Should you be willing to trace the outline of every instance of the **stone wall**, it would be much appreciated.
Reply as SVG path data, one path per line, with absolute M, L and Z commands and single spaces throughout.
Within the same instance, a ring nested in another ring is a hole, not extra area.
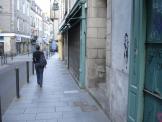
M 10 32 L 10 31 L 11 27 L 10 29 L 11 25 L 10 26 L 11 15 L 8 13 L 11 13 L 11 9 L 10 4 L 11 0 L 1 0 L 0 2 L 0 6 L 2 6 L 2 11 L 0 13 L 0 31 L 5 32 Z
M 107 98 L 108 98 L 106 111 L 108 115 L 112 122 L 126 122 L 127 120 L 127 115 L 128 87 L 129 63 L 129 51 L 131 24 L 131 11 L 132 1 L 128 0 L 123 1 L 119 0 L 112 0 L 112 17 L 112 21 L 110 22 L 108 18 L 107 25 L 108 26 L 112 25 L 112 36 L 108 35 L 111 34 L 111 30 L 107 32 L 107 55 L 106 53 L 107 59 L 107 66 L 106 64 L 107 70 Z M 111 44 L 109 38 L 109 36 L 111 39 Z M 107 1 L 110 2 L 110 0 Z
M 107 27 L 106 23 L 107 19 L 107 0 L 88 0 L 88 10 L 87 35 L 87 59 L 86 68 L 87 74 L 86 72 L 87 87 L 91 94 L 98 102 L 106 112 L 107 105 L 106 89 L 106 56 L 107 48 L 106 50 Z M 112 30 L 111 29 L 110 25 L 108 30 Z
M 100 82 L 105 82 L 105 74 L 106 56 L 106 9 L 107 5 L 106 2 L 108 1 L 104 0 L 88 0 L 87 19 L 87 38 L 86 63 L 86 84 L 88 88 L 94 88 Z
M 14 54 L 16 54 L 16 38 L 14 37 L 4 37 L 4 53 L 9 55 Z

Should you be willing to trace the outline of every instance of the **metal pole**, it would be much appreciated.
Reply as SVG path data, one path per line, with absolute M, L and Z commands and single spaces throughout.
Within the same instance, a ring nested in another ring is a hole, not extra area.
M 2 122 L 2 118 L 1 105 L 1 96 L 0 98 L 0 122 Z
M 4 55 L 4 64 L 6 64 L 6 55 Z
M 32 63 L 32 72 L 34 76 L 34 63 Z
M 6 55 L 6 65 L 8 63 L 7 59 L 8 59 L 7 53 Z
M 26 62 L 27 74 L 27 83 L 29 83 L 29 62 Z
M 80 83 L 79 84 L 81 88 L 84 88 L 85 86 L 85 59 L 86 51 L 85 53 L 86 49 L 86 11 L 85 6 L 86 1 L 84 0 L 81 2 L 82 10 L 82 14 L 81 12 L 82 18 L 85 18 L 85 19 L 82 19 L 81 24 L 81 37 L 80 35 L 81 39 L 80 37 L 81 42 L 80 45 L 81 43 L 80 48 L 81 48 L 80 55 L 80 60 L 81 58 L 80 63 L 80 79 L 79 77 Z
M 29 55 L 29 41 L 28 43 L 28 57 Z
M 7 54 L 5 54 L 5 64 L 7 64 Z
M 2 56 L 0 56 L 1 62 L 1 66 L 2 64 Z
M 4 62 L 4 58 L 3 60 L 4 56 L 3 54 L 1 57 L 1 62 L 3 63 L 1 63 L 3 66 Z
M 17 98 L 20 98 L 19 89 L 19 70 L 20 69 L 16 68 L 16 92 Z

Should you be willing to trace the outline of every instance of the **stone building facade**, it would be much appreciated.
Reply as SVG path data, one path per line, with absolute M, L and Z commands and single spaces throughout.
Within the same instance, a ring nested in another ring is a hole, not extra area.
M 124 2 L 117 0 L 108 0 L 109 6 L 110 4 L 110 9 L 108 9 L 108 13 L 111 12 L 111 14 L 107 14 L 108 16 L 107 27 L 111 26 L 111 31 L 107 31 L 107 36 L 111 35 L 110 36 L 112 40 L 108 40 L 109 38 L 108 36 L 107 38 L 107 46 L 108 46 L 106 55 L 107 57 L 107 67 L 106 65 L 107 71 L 107 85 L 106 83 L 107 89 L 107 96 L 108 100 L 106 110 L 111 120 L 115 122 L 120 122 L 118 121 L 126 122 L 127 120 L 128 99 L 128 91 L 129 71 L 129 67 L 130 49 L 131 29 L 131 24 L 132 6 L 132 2 L 129 0 L 127 0 Z
M 1 20 L 0 27 L 0 45 L 1 49 L 0 50 L 0 54 L 4 54 L 3 53 L 11 55 L 20 54 L 24 54 L 30 52 L 32 52 L 34 48 L 33 47 L 32 45 L 37 43 L 43 46 L 44 42 L 43 41 L 43 37 L 48 34 L 49 37 L 51 35 L 50 31 L 50 25 L 51 21 L 47 20 L 43 20 L 43 12 L 39 6 L 38 6 L 34 0 L 2 0 L 0 3 L 0 22 Z M 43 30 L 43 26 L 46 25 L 47 30 Z M 47 23 L 45 24 L 42 23 Z
M 31 3 L 31 18 L 30 16 L 31 22 L 31 36 L 33 44 L 40 43 L 38 44 L 42 43 L 42 40 L 41 40 L 43 36 L 43 13 L 39 6 L 38 6 L 34 0 L 32 0 Z
M 99 100 L 101 105 L 105 106 L 105 104 L 107 100 L 105 96 L 106 96 L 106 91 L 105 93 L 106 87 L 106 41 L 107 37 L 106 36 L 107 28 L 106 24 L 107 16 L 107 1 L 105 0 L 99 0 L 101 1 L 95 0 L 88 0 L 87 17 L 87 37 L 86 57 L 86 86 L 87 88 L 94 97 L 98 100 Z
M 30 19 L 27 18 L 30 18 L 30 0 L 2 0 L 0 4 L 2 10 L 0 14 L 0 22 L 1 20 L 0 27 L 1 32 L 0 34 L 2 38 L 1 37 L 1 42 L 5 43 L 4 44 L 4 53 L 10 54 L 14 54 L 25 53 L 29 51 L 30 39 Z
M 84 6 L 86 10 L 86 23 L 85 30 L 86 36 L 85 52 L 85 56 L 83 60 L 85 61 L 85 65 L 76 65 L 77 69 L 71 68 L 70 62 L 74 59 L 70 57 L 70 50 L 77 52 L 73 45 L 77 46 L 77 26 L 75 24 L 75 31 L 72 31 L 73 27 L 68 27 L 72 23 L 66 23 L 66 17 L 68 14 L 68 10 L 66 14 L 66 8 L 67 7 L 60 9 L 64 11 L 60 21 L 61 22 L 60 27 L 61 32 L 63 36 L 62 38 L 64 43 L 63 54 L 63 58 L 67 66 L 70 70 L 72 69 L 73 75 L 79 83 L 83 82 L 85 87 L 89 90 L 90 94 L 96 99 L 107 115 L 108 115 L 112 122 L 120 122 L 118 121 L 127 122 L 128 88 L 129 64 L 129 49 L 131 26 L 131 12 L 132 8 L 131 7 L 132 3 L 128 0 L 124 2 L 117 0 L 87 0 Z M 80 51 L 79 56 L 80 54 L 80 58 L 77 63 L 82 63 L 81 54 L 84 53 L 82 45 L 82 39 L 85 38 L 81 35 L 78 35 L 80 38 L 80 42 L 78 48 Z M 76 77 L 81 77 L 80 72 L 85 72 L 84 82 L 83 80 Z M 74 5 L 69 11 L 73 11 L 76 6 Z M 82 22 L 84 18 L 80 21 L 80 28 L 82 28 Z M 76 60 L 72 63 L 77 64 Z M 82 30 L 78 28 L 81 34 Z M 82 16 L 78 14 L 76 17 Z M 82 71 L 84 68 L 85 66 L 85 71 Z M 73 32 L 73 34 L 70 33 Z M 75 53 L 72 54 L 75 55 Z

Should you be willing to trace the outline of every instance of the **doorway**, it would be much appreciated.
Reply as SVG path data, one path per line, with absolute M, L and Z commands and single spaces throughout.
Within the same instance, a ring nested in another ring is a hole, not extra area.
M 132 36 L 131 51 L 130 68 L 129 85 L 128 118 L 128 122 L 161 122 L 162 120 L 162 5 L 162 1 L 160 0 L 133 0 L 133 1 L 132 5 L 133 9 L 132 15 L 133 13 L 132 22 Z
M 161 122 L 162 120 L 162 1 L 160 0 L 148 0 L 146 4 L 146 24 L 146 35 L 145 50 L 146 54 L 145 59 L 146 59 L 145 64 L 145 72 L 144 91 L 144 122 Z

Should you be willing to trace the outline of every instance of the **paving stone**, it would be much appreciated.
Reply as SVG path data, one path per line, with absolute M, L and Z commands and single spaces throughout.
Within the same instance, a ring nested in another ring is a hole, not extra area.
M 26 122 L 26 120 L 19 120 L 21 121 L 15 120 L 3 120 L 3 122 Z
M 69 111 L 78 112 L 82 110 L 78 107 L 75 107 L 67 106 L 65 107 L 56 107 L 56 111 L 58 112 L 62 112 Z
M 28 122 L 46 122 L 46 120 L 28 120 L 30 121 L 25 121 Z
M 57 121 L 59 122 L 84 122 L 84 119 L 82 118 L 74 117 L 72 118 L 64 118 Z M 91 122 L 90 120 L 89 122 Z
M 38 113 L 36 117 L 36 120 L 43 119 L 47 119 L 45 120 L 51 119 L 55 119 L 62 118 L 62 113 L 60 112 L 56 112 L 52 113 Z
M 58 122 L 58 120 L 57 119 L 54 119 L 50 120 L 46 120 L 46 122 Z
M 4 115 L 4 119 L 7 121 L 12 121 L 10 120 L 15 121 L 21 121 L 30 120 L 34 120 L 36 118 L 36 114 L 22 114 L 16 115 L 6 114 L 8 115 Z
M 18 109 L 10 108 L 12 109 L 8 109 L 5 114 L 23 114 L 25 112 L 25 108 L 16 108 Z

